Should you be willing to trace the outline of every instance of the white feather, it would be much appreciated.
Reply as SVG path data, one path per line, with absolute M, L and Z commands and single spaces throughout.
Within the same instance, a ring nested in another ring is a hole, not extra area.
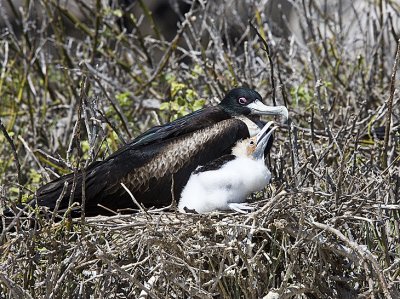
M 219 170 L 207 171 L 196 174 L 192 174 L 187 184 L 182 193 L 178 206 L 179 210 L 183 212 L 185 207 L 188 209 L 194 210 L 199 213 L 204 213 L 216 210 L 230 210 L 229 203 L 241 203 L 245 202 L 247 197 L 253 192 L 262 190 L 269 182 L 271 177 L 270 172 L 262 160 L 254 160 L 249 157 L 237 157 L 237 158 L 224 164 Z

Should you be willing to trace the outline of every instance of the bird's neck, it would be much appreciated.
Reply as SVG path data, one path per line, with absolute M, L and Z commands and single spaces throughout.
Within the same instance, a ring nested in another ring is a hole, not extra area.
M 234 116 L 234 118 L 238 119 L 245 123 L 248 129 L 249 135 L 251 137 L 257 135 L 260 130 L 259 126 L 257 124 L 247 117 L 242 115 L 236 115 L 238 116 Z

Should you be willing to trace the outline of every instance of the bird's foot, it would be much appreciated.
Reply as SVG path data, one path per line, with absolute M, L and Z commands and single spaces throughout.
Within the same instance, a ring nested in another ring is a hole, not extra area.
M 229 203 L 228 205 L 230 209 L 231 209 L 237 212 L 245 214 L 246 213 L 249 211 L 253 211 L 255 208 L 251 206 L 250 206 L 246 203 Z
M 190 209 L 185 206 L 183 209 L 184 212 L 187 213 L 196 214 L 200 214 L 194 209 Z

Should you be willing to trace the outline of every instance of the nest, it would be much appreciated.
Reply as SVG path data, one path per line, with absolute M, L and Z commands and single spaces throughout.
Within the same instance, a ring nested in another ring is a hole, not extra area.
M 328 212 L 333 206 L 329 201 L 322 201 L 321 196 L 310 190 L 290 194 L 283 191 L 269 199 L 253 204 L 256 210 L 247 214 L 226 213 L 192 214 L 147 211 L 131 215 L 86 218 L 84 222 L 65 219 L 60 223 L 37 225 L 32 229 L 21 229 L 25 225 L 33 225 L 22 221 L 17 232 L 10 233 L 1 248 L 2 254 L 0 280 L 7 290 L 6 294 L 16 297 L 43 297 L 48 298 L 69 296 L 83 298 L 167 298 L 200 297 L 289 298 L 297 295 L 313 298 L 346 298 L 378 296 L 388 298 L 397 298 L 399 289 L 398 279 L 400 259 L 393 254 L 398 248 L 398 236 L 393 233 L 399 223 L 382 215 L 389 207 L 376 206 L 369 202 L 364 203 L 363 212 L 370 217 L 353 216 L 359 206 L 351 202 L 344 203 L 342 207 L 346 212 L 336 217 Z M 387 234 L 387 243 L 376 243 L 376 235 Z M 320 204 L 316 205 L 314 200 L 320 200 Z

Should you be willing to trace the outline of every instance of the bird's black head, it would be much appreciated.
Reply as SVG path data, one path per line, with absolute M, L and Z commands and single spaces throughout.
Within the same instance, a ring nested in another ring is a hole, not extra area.
M 288 111 L 284 106 L 280 106 L 270 107 L 263 104 L 261 95 L 259 93 L 252 89 L 244 87 L 241 87 L 230 90 L 224 98 L 219 105 L 227 112 L 231 115 L 282 115 L 287 118 L 288 116 Z
M 244 87 L 241 87 L 230 90 L 226 95 L 225 98 L 221 101 L 220 105 L 224 110 L 232 115 L 249 115 L 253 113 L 251 107 L 259 102 L 262 104 L 262 98 L 260 94 L 254 90 L 249 88 Z

